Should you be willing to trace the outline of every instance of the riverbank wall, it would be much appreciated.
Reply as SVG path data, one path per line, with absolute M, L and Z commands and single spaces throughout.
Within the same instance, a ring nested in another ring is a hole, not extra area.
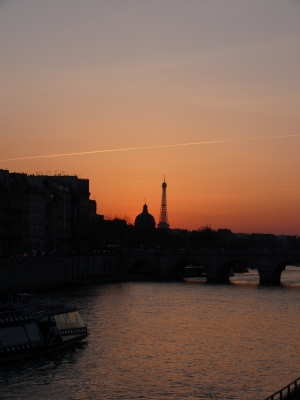
M 87 256 L 65 257 L 56 256 L 38 257 L 28 257 L 13 259 L 4 259 L 0 260 L 0 294 L 2 295 L 6 293 L 27 291 L 28 292 L 46 290 L 60 288 L 71 285 L 75 285 L 97 283 L 117 282 L 126 280 L 127 276 L 126 272 L 122 267 L 121 261 L 119 256 L 106 256 L 98 255 L 93 256 L 85 255 Z

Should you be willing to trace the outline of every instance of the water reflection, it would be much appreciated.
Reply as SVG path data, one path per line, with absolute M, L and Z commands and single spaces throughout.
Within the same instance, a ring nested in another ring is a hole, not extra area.
M 64 302 L 76 303 L 80 307 L 83 318 L 88 323 L 90 335 L 84 344 L 54 356 L 37 359 L 21 364 L 1 368 L 0 381 L 0 396 L 4 399 L 18 399 L 22 398 L 81 399 L 99 398 L 106 399 L 135 399 L 143 397 L 147 399 L 180 399 L 184 398 L 203 399 L 244 399 L 263 398 L 300 375 L 298 360 L 300 348 L 298 339 L 300 324 L 298 320 L 300 292 L 300 270 L 290 266 L 283 274 L 283 285 L 279 287 L 260 287 L 256 269 L 247 274 L 231 276 L 231 285 L 217 285 L 177 283 L 130 283 L 70 289 L 40 296 Z

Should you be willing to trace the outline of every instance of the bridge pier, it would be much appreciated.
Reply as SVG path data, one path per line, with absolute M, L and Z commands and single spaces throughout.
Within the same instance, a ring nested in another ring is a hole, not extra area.
M 258 270 L 259 276 L 259 284 L 267 286 L 267 285 L 280 286 L 281 284 L 280 277 L 281 279 L 281 272 L 283 271 L 278 272 L 278 271 L 269 272 L 267 275 L 265 270 L 262 274 L 262 272 Z
M 230 277 L 231 265 L 227 263 L 223 264 L 223 260 L 216 258 L 213 260 L 213 264 L 207 263 L 205 267 L 204 268 L 207 274 L 207 282 L 210 283 L 221 283 L 225 284 L 230 282 Z
M 276 286 L 280 286 L 281 284 L 281 280 L 277 278 L 272 277 L 270 278 L 263 278 L 261 279 L 260 277 L 260 285 L 265 285 L 265 286 L 269 285 Z
M 210 277 L 212 278 L 207 277 L 207 283 L 220 283 L 225 284 L 230 283 L 230 281 L 229 276 L 225 277 Z
M 277 268 L 279 267 L 275 267 L 262 268 L 258 267 L 257 269 L 259 274 L 259 279 L 260 285 L 271 285 L 280 286 L 281 282 L 281 274 L 284 268 L 284 267 Z

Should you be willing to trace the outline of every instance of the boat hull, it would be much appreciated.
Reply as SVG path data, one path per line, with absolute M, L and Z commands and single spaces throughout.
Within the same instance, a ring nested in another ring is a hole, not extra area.
M 65 349 L 73 346 L 82 341 L 88 337 L 88 333 L 77 336 L 76 338 L 71 338 L 66 341 L 61 342 L 60 344 L 56 344 L 52 346 L 46 346 L 39 348 L 34 348 L 18 350 L 13 351 L 5 352 L 0 354 L 0 366 L 6 363 L 24 360 L 37 357 L 45 356 L 45 355 L 61 351 Z

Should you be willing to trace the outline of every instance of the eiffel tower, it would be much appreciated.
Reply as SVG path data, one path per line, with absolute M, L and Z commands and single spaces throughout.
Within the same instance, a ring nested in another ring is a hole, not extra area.
M 166 193 L 167 183 L 165 182 L 165 178 L 164 176 L 164 181 L 162 184 L 162 197 L 161 202 L 160 215 L 159 222 L 157 226 L 159 228 L 169 229 L 170 227 L 169 222 L 168 224 L 167 206 L 167 202 Z

